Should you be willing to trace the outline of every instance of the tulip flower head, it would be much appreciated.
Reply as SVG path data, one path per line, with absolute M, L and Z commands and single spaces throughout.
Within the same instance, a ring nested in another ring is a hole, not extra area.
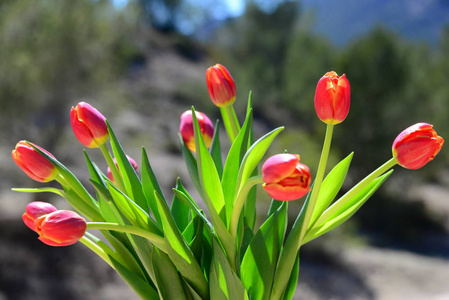
M 299 162 L 300 160 L 299 155 L 289 154 L 277 154 L 267 159 L 262 168 L 263 179 L 264 183 L 262 186 L 273 199 L 284 201 L 289 201 L 297 199 L 308 193 L 310 189 L 311 177 L 309 168 L 305 165 Z
M 432 128 L 433 125 L 425 123 L 418 123 L 409 127 L 400 133 L 396 138 L 393 143 L 392 149 L 393 155 L 401 166 L 408 169 L 419 169 L 433 159 L 440 151 L 444 143 L 444 139 L 437 135 L 436 131 Z
M 209 67 L 206 72 L 206 79 L 208 90 L 209 95 L 212 101 L 216 106 L 221 107 L 225 107 L 233 104 L 236 98 L 236 88 L 235 83 L 233 79 L 227 69 L 223 65 L 217 64 L 216 65 Z
M 181 116 L 180 129 L 180 133 L 186 145 L 192 152 L 196 152 L 195 142 L 194 135 L 194 130 L 193 119 L 191 110 L 186 110 Z M 195 113 L 197 118 L 202 137 L 206 146 L 206 147 L 210 147 L 214 133 L 214 127 L 210 119 L 203 113 L 196 111 Z
M 35 227 L 35 231 L 39 234 L 39 239 L 46 244 L 52 246 L 67 246 L 76 243 L 80 238 L 84 236 L 87 226 L 85 219 L 84 219 L 73 211 L 63 210 L 58 210 L 56 211 L 42 216 L 36 219 L 34 223 Z
M 91 148 L 97 148 L 106 143 L 109 136 L 107 126 L 105 121 L 105 117 L 97 110 L 89 104 L 84 102 L 80 102 L 76 107 L 72 107 L 70 114 L 71 125 L 74 133 L 78 140 L 85 146 Z
M 136 172 L 138 168 L 138 165 L 135 160 L 130 157 L 131 156 L 126 155 L 127 158 L 130 163 L 134 169 Z M 107 175 L 109 179 L 113 182 L 115 182 L 113 175 L 109 167 L 107 169 Z M 115 157 L 113 160 L 118 169 L 118 167 L 117 162 Z M 120 170 L 119 171 L 120 173 Z
M 21 169 L 31 178 L 37 181 L 42 182 L 47 182 L 55 179 L 58 174 L 57 169 L 43 156 L 30 145 L 27 141 L 20 141 L 12 152 L 12 158 Z M 34 146 L 38 148 L 42 151 L 52 156 L 49 152 L 36 145 L 32 144 Z
M 57 210 L 57 208 L 52 205 L 51 204 L 46 202 L 35 201 L 30 203 L 26 206 L 26 210 L 25 212 L 22 216 L 22 220 L 24 221 L 25 225 L 29 227 L 30 229 L 35 230 L 35 228 L 34 223 L 36 219 L 42 216 L 53 212 Z
M 342 122 L 346 117 L 349 111 L 350 105 L 350 85 L 344 73 L 340 78 L 336 72 L 332 71 L 325 74 L 318 82 L 316 89 L 314 101 L 316 112 L 321 121 L 327 124 L 337 124 Z

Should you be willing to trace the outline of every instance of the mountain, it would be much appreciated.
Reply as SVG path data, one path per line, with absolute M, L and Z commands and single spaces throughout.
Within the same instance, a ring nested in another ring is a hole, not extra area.
M 307 14 L 312 14 L 312 30 L 327 37 L 336 45 L 343 45 L 362 35 L 374 27 L 380 25 L 390 29 L 396 32 L 407 39 L 422 41 L 434 45 L 438 42 L 443 28 L 449 24 L 449 1 L 445 0 L 350 0 L 339 1 L 318 0 L 302 0 L 302 6 L 303 12 Z

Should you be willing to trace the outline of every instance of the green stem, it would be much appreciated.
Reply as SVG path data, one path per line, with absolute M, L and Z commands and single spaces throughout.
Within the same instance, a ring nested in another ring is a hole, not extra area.
M 91 229 L 110 230 L 122 232 L 131 234 L 139 236 L 147 239 L 157 247 L 161 250 L 166 253 L 168 250 L 164 238 L 158 235 L 138 227 L 131 226 L 127 225 L 123 225 L 115 223 L 97 222 L 87 222 L 87 229 Z
M 93 241 L 84 236 L 79 240 L 79 241 L 86 246 L 95 253 L 107 263 L 114 269 L 116 269 L 115 268 L 107 253 Z
M 227 132 L 230 139 L 231 143 L 234 141 L 238 134 L 240 130 L 240 127 L 233 105 L 228 105 L 230 106 L 221 107 L 220 109 L 222 116 L 225 128 Z
M 330 149 L 334 125 L 328 123 L 327 127 L 321 155 L 317 171 L 317 174 L 313 184 L 312 192 L 304 204 L 303 209 L 298 216 L 286 241 L 277 267 L 276 276 L 273 285 L 270 299 L 276 300 L 281 299 L 287 284 L 290 278 L 293 267 L 300 247 L 307 230 L 315 205 L 324 176 Z
M 319 193 L 324 176 L 325 171 L 327 164 L 331 143 L 333 132 L 334 124 L 327 124 L 325 138 L 319 163 L 316 177 L 313 184 L 313 188 L 310 196 L 309 205 L 306 211 L 305 210 L 304 222 L 301 227 L 299 241 L 303 239 L 306 233 Z M 300 243 L 298 243 L 298 251 L 299 249 Z
M 100 221 L 104 220 L 104 219 L 99 211 L 99 207 L 93 199 L 87 192 L 80 184 L 72 184 L 63 176 L 60 173 L 56 179 L 67 191 L 64 191 L 61 196 L 65 198 L 73 208 L 91 220 Z M 69 193 L 71 189 L 73 193 Z
M 107 148 L 106 144 L 102 144 L 101 146 L 100 144 L 100 149 L 110 169 L 117 187 L 126 194 L 126 191 L 122 176 L 121 175 L 117 166 L 114 162 L 112 157 L 108 149 Z
M 258 184 L 263 182 L 262 175 L 258 175 L 248 179 L 238 192 L 234 202 L 232 213 L 230 221 L 230 232 L 233 237 L 237 240 L 237 232 L 239 221 L 240 215 L 246 200 L 246 198 L 249 192 L 254 185 Z
M 318 219 L 315 224 L 319 226 L 327 221 L 329 217 L 330 217 L 340 208 L 344 205 L 358 193 L 363 189 L 375 179 L 383 174 L 393 167 L 397 162 L 396 158 L 392 158 L 386 162 L 366 177 L 345 194 L 337 201 L 325 211 L 323 213 Z

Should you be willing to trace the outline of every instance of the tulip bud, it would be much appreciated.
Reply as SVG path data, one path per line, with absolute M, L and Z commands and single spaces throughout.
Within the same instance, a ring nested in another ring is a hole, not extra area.
M 87 226 L 85 219 L 84 219 L 73 211 L 63 210 L 57 210 L 57 211 L 41 216 L 34 221 L 35 230 L 39 235 L 39 239 L 46 244 L 52 246 L 64 246 L 71 245 L 77 242 L 80 238 L 84 236 Z
M 436 131 L 432 128 L 433 125 L 425 123 L 418 123 L 409 127 L 400 133 L 396 138 L 393 143 L 392 149 L 393 155 L 401 166 L 408 169 L 419 169 L 434 158 L 441 149 L 444 143 L 444 139 L 437 135 Z
M 80 142 L 87 147 L 92 148 L 97 148 L 102 145 L 105 144 L 109 136 L 107 126 L 105 121 L 105 117 L 97 110 L 89 104 L 84 102 L 80 102 L 76 107 L 72 107 L 70 114 L 71 125 L 75 135 Z
M 336 72 L 332 71 L 327 73 L 318 81 L 314 101 L 316 112 L 321 121 L 327 124 L 337 124 L 342 122 L 346 117 L 349 111 L 350 105 L 350 85 L 344 73 L 340 78 Z
M 216 106 L 221 107 L 225 107 L 230 105 L 234 103 L 236 96 L 236 87 L 233 79 L 227 69 L 223 65 L 217 64 L 216 65 L 209 67 L 206 72 L 206 79 L 209 95 L 212 101 Z
M 12 152 L 12 158 L 21 169 L 31 178 L 37 181 L 42 182 L 47 182 L 55 179 L 58 174 L 57 169 L 44 157 L 31 146 L 28 142 L 24 141 L 20 141 Z M 32 145 L 36 147 L 42 151 L 52 156 L 49 152 L 36 145 Z
M 184 112 L 181 116 L 180 129 L 180 133 L 184 141 L 187 146 L 192 152 L 196 152 L 194 134 L 194 128 L 192 114 L 191 110 L 189 110 Z M 210 119 L 203 113 L 196 111 L 196 115 L 201 133 L 206 146 L 206 147 L 210 147 L 212 140 L 214 132 L 214 127 Z
M 263 179 L 264 183 L 262 186 L 273 199 L 284 201 L 288 201 L 297 199 L 308 193 L 310 189 L 311 177 L 309 168 L 305 165 L 299 162 L 299 155 L 289 154 L 278 154 L 267 159 L 262 168 Z
M 135 160 L 130 157 L 131 156 L 126 155 L 126 156 L 128 160 L 131 164 L 135 171 L 137 171 L 138 167 L 138 165 Z M 109 167 L 107 169 L 107 175 L 109 179 L 113 182 L 115 182 L 114 179 L 113 175 Z M 113 160 L 118 169 L 118 167 L 117 162 L 115 157 Z M 120 170 L 119 171 L 120 173 Z
M 29 227 L 30 229 L 35 230 L 35 228 L 34 223 L 36 219 L 42 216 L 53 212 L 57 210 L 58 209 L 49 203 L 37 201 L 35 201 L 30 203 L 26 206 L 26 211 L 22 216 L 22 220 L 24 221 L 25 225 Z

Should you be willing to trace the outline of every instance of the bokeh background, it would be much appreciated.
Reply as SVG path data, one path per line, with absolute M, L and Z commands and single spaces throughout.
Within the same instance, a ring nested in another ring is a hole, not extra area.
M 239 95 L 235 105 L 238 115 L 243 118 L 248 92 L 252 90 L 257 137 L 280 125 L 287 126 L 270 150 L 270 154 L 285 151 L 299 153 L 303 162 L 316 169 L 325 127 L 315 116 L 313 98 L 316 82 L 327 71 L 333 70 L 348 77 L 352 91 L 350 115 L 335 131 L 330 166 L 352 152 L 356 153 L 343 190 L 347 189 L 391 156 L 391 144 L 398 133 L 412 124 L 423 121 L 431 123 L 442 137 L 449 139 L 449 3 L 444 0 L 352 0 L 340 1 L 318 0 L 289 1 L 285 0 L 39 0 L 0 0 L 0 236 L 0 300 L 81 299 L 137 299 L 110 268 L 81 245 L 59 248 L 44 246 L 20 219 L 27 203 L 34 200 L 49 201 L 60 208 L 68 206 L 62 200 L 46 194 L 22 194 L 11 192 L 12 187 L 41 187 L 18 169 L 9 154 L 19 140 L 29 140 L 49 150 L 88 185 L 81 147 L 68 125 L 70 107 L 87 100 L 108 118 L 127 152 L 139 162 L 140 146 L 146 146 L 155 171 L 167 194 L 179 175 L 189 184 L 178 141 L 179 115 L 193 105 L 213 119 L 219 118 L 219 112 L 209 101 L 204 76 L 206 68 L 218 62 L 228 67 L 236 82 Z M 449 152 L 445 146 L 435 160 L 419 171 L 404 170 L 398 167 L 388 181 L 353 218 L 338 229 L 304 247 L 297 299 L 449 299 Z M 269 200 L 261 191 L 258 212 L 265 215 Z M 97 152 L 89 149 L 88 153 L 105 169 L 105 164 Z M 292 222 L 301 204 L 291 204 Z

